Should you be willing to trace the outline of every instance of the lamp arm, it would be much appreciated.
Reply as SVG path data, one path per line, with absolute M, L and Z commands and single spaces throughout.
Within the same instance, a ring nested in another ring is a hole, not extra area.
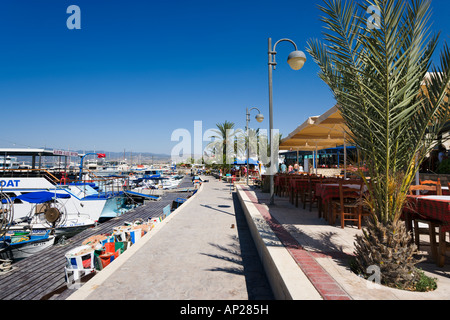
M 256 107 L 252 107 L 248 112 L 249 115 L 250 113 L 250 111 L 254 109 L 255 109 L 260 113 L 262 112 Z
M 269 65 L 272 65 L 274 68 L 275 69 L 276 64 L 277 66 L 275 55 L 276 57 L 276 46 L 281 42 L 285 41 L 290 42 L 294 47 L 296 52 L 298 50 L 297 46 L 294 41 L 291 40 L 286 38 L 284 38 L 279 40 L 274 44 L 273 49 L 274 50 L 269 51 L 269 57 L 271 57 L 271 61 L 269 61 Z
M 298 50 L 297 46 L 294 41 L 290 40 L 291 39 L 284 38 L 279 40 L 274 44 L 273 51 L 272 53 L 276 54 L 276 48 L 277 44 L 283 41 L 287 41 L 293 44 L 296 51 Z

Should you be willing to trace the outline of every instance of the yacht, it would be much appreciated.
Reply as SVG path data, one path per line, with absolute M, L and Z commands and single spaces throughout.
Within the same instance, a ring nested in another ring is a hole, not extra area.
M 81 220 L 88 219 L 95 221 L 100 221 L 105 217 L 110 218 L 112 214 L 110 208 L 119 208 L 123 205 L 124 197 L 122 193 L 117 189 L 114 191 L 108 191 L 106 187 L 102 189 L 94 182 L 89 182 L 79 181 L 64 184 L 51 173 L 44 170 L 36 170 L 32 172 L 33 176 L 29 172 L 25 174 L 19 170 L 9 170 L 6 172 L 0 171 L 0 192 L 14 199 L 14 219 L 26 218 L 35 204 L 20 200 L 20 196 L 33 192 L 42 192 L 44 191 L 68 195 L 69 197 L 61 199 L 67 212 L 67 216 L 73 221 L 79 219 Z M 121 215 L 119 211 L 115 215 Z
M 16 157 L 6 156 L 0 156 L 0 170 L 7 169 L 19 169 L 20 165 L 20 163 L 18 162 Z

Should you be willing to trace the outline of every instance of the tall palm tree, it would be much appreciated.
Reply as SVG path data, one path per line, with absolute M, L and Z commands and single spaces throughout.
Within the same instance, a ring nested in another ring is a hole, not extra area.
M 324 5 L 319 8 L 325 15 L 320 19 L 325 23 L 324 42 L 310 39 L 307 49 L 320 68 L 319 76 L 331 89 L 350 130 L 349 134 L 366 161 L 370 176 L 374 182 L 370 184 L 370 195 L 367 200 L 373 214 L 366 230 L 357 239 L 355 251 L 358 269 L 364 274 L 370 265 L 380 266 L 384 284 L 405 287 L 411 286 L 419 277 L 414 265 L 418 262 L 412 257 L 416 250 L 415 246 L 410 244 L 409 237 L 400 219 L 408 190 L 418 169 L 418 165 L 433 146 L 436 136 L 449 116 L 450 53 L 447 45 L 442 49 L 439 67 L 432 66 L 432 57 L 438 42 L 438 36 L 429 33 L 430 1 L 424 0 L 401 1 L 397 0 L 364 0 L 360 7 L 350 0 L 324 0 Z M 375 18 L 376 23 L 369 27 L 366 10 L 370 7 L 379 9 L 379 14 Z
M 220 159 L 219 163 L 226 165 L 232 163 L 237 153 L 243 153 L 245 149 L 244 144 L 242 130 L 238 129 L 234 130 L 235 124 L 226 120 L 225 122 L 216 124 L 217 129 L 212 130 L 214 134 L 209 137 L 214 139 L 206 147 L 213 152 Z

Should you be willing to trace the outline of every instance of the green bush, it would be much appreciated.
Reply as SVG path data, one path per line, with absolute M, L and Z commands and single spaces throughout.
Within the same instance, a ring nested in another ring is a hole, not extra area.
M 426 276 L 422 270 L 419 270 L 420 278 L 418 282 L 416 283 L 415 287 L 415 291 L 420 292 L 425 292 L 432 291 L 436 289 L 437 289 L 437 279 Z
M 439 165 L 437 169 L 437 173 L 440 174 L 450 174 L 450 158 L 446 158 L 448 159 L 444 159 Z

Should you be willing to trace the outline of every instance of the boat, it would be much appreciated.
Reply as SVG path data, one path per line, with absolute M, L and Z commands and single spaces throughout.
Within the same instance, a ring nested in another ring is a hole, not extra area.
M 66 184 L 58 184 L 58 179 L 50 173 L 44 170 L 37 171 L 32 172 L 37 176 L 23 176 L 11 169 L 9 173 L 12 177 L 2 178 L 0 173 L 0 180 L 1 192 L 14 199 L 14 215 L 16 219 L 27 217 L 35 204 L 21 200 L 20 196 L 33 192 L 48 192 L 68 195 L 68 197 L 63 199 L 65 207 L 69 215 L 76 215 L 85 217 L 95 221 L 99 220 L 104 209 L 108 202 L 118 203 L 119 192 L 105 192 L 99 191 L 95 183 L 79 182 L 73 182 Z
M 50 229 L 57 238 L 64 236 L 68 238 L 86 229 L 96 225 L 95 221 L 87 217 L 76 214 L 68 214 L 63 201 L 62 200 L 71 198 L 69 194 L 44 191 L 37 191 L 23 194 L 14 198 L 10 198 L 11 203 L 17 200 L 29 203 L 31 208 L 27 216 L 15 219 L 11 223 L 9 227 L 9 231 L 19 231 L 30 230 L 32 235 L 45 234 Z
M 87 169 L 93 172 L 96 176 L 103 177 L 109 177 L 121 175 L 125 175 L 129 174 L 131 168 L 124 159 L 119 161 L 104 161 L 102 165 L 96 164 L 98 165 L 94 166 L 87 167 Z
M 18 162 L 16 157 L 12 157 L 7 155 L 5 156 L 0 156 L 0 170 L 7 169 L 19 169 L 20 165 L 20 163 Z
M 14 199 L 14 218 L 18 219 L 27 217 L 33 205 L 16 197 L 32 192 L 50 192 L 69 195 L 70 197 L 58 200 L 63 202 L 68 217 L 75 217 L 79 220 L 83 218 L 86 222 L 89 219 L 96 222 L 111 218 L 110 208 L 122 208 L 126 202 L 123 192 L 123 179 L 119 177 L 104 178 L 96 176 L 90 172 L 82 174 L 82 169 L 77 176 L 76 171 L 67 170 L 62 171 L 57 168 L 52 172 L 41 168 L 41 157 L 50 156 L 72 156 L 81 156 L 77 153 L 56 150 L 36 149 L 0 149 L 0 153 L 6 157 L 15 156 L 27 156 L 32 158 L 31 169 L 6 169 L 0 170 L 0 194 L 4 194 Z M 124 210 L 115 211 L 116 216 L 122 214 Z M 71 162 L 67 160 L 58 162 L 67 165 Z M 40 168 L 35 169 L 38 163 Z M 75 219 L 67 219 L 73 222 Z
M 131 181 L 134 183 L 134 189 L 138 188 L 141 189 L 159 189 L 168 190 L 177 188 L 181 181 L 178 177 L 169 176 L 165 176 L 159 173 L 157 174 L 149 175 L 145 175 L 135 179 Z
M 45 234 L 41 235 L 34 235 L 27 232 L 18 232 L 8 233 L 0 238 L 0 258 L 4 260 L 9 260 L 18 261 L 24 259 L 41 251 L 53 245 L 55 240 L 55 236 L 50 234 L 50 229 Z

